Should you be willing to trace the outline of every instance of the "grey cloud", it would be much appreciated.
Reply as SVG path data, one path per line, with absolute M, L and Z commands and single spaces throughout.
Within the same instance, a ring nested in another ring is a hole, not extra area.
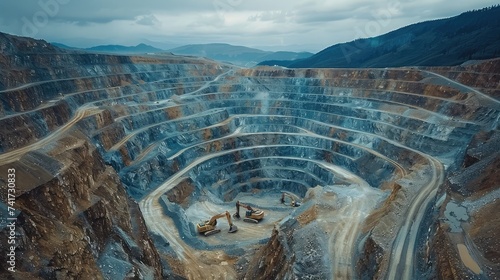
M 289 11 L 284 11 L 281 10 L 277 11 L 268 11 L 260 13 L 257 14 L 249 17 L 248 20 L 251 21 L 268 21 L 276 23 L 281 23 L 291 21 L 291 20 L 294 15 L 294 13 Z
M 388 5 L 386 1 L 380 2 L 360 0 L 362 1 L 348 1 L 338 2 L 334 5 L 326 5 L 320 2 L 315 4 L 312 3 L 300 5 L 301 12 L 297 13 L 296 22 L 305 24 L 310 23 L 314 23 L 335 22 L 348 19 L 359 19 L 357 20 L 369 19 L 373 17 L 373 12 L 378 9 L 385 9 Z
M 153 15 L 146 15 L 137 17 L 135 22 L 140 25 L 151 26 L 155 25 L 161 22 Z
M 84 1 L 74 0 L 27 0 L 23 1 L 2 1 L 2 8 L 0 11 L 0 18 L 5 19 L 17 19 L 25 16 L 29 19 L 38 12 L 47 12 L 52 19 L 61 21 L 83 23 L 83 22 L 94 23 L 107 23 L 116 20 L 133 20 L 139 16 L 157 13 L 173 13 L 178 14 L 184 12 L 207 11 L 215 11 L 211 1 L 207 1 L 185 0 L 181 1 L 159 0 L 108 0 L 104 1 L 98 0 L 88 0 Z
M 311 13 L 298 15 L 296 18 L 296 22 L 299 23 L 314 23 L 331 22 L 340 21 L 345 19 L 354 18 L 353 16 L 348 14 L 349 13 L 341 13 L 323 12 L 320 12 L 316 13 Z

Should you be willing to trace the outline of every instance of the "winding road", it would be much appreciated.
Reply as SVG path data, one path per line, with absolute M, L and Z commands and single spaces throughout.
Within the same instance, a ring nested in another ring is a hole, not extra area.
M 40 139 L 33 143 L 25 146 L 21 148 L 17 149 L 1 154 L 0 155 L 0 161 L 4 164 L 12 162 L 18 160 L 20 157 L 28 152 L 33 151 L 39 149 L 52 142 L 64 134 L 69 129 L 79 121 L 84 118 L 98 113 L 100 110 L 99 108 L 92 106 L 84 105 L 78 109 L 72 118 L 66 123 L 62 126 L 45 137 Z

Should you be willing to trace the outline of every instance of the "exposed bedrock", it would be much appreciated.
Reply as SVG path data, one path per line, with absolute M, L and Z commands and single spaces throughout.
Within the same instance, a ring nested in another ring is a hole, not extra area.
M 497 151 L 500 138 L 500 132 L 496 130 L 491 132 L 477 134 L 468 148 L 466 160 L 460 169 L 449 176 L 439 194 L 437 204 L 440 210 L 437 214 L 438 218 L 436 225 L 436 237 L 430 245 L 438 249 L 429 253 L 433 258 L 442 262 L 447 261 L 446 265 L 437 267 L 437 275 L 444 279 L 450 278 L 489 279 L 498 278 L 500 269 L 500 245 L 497 234 L 500 229 L 500 221 L 496 212 L 499 206 L 500 198 L 499 186 L 500 178 L 498 172 L 500 165 L 500 156 Z
M 97 278 L 112 279 L 134 278 L 142 275 L 148 278 L 159 278 L 162 274 L 160 258 L 153 243 L 150 238 L 139 207 L 126 193 L 116 172 L 110 167 L 105 165 L 95 148 L 85 136 L 78 132 L 73 132 L 37 151 L 25 154 L 17 161 L 0 166 L 2 174 L 7 174 L 7 169 L 16 169 L 17 182 L 15 208 L 20 211 L 17 220 L 16 234 L 17 238 L 16 261 L 16 278 L 27 277 L 31 279 L 85 279 L 92 275 Z M 9 248 L 7 242 L 9 233 L 3 223 L 1 234 L 2 248 Z M 6 255 L 2 253 L 2 266 L 7 263 Z M 6 178 L 2 175 L 2 183 L 7 182 Z M 5 271 L 2 276 L 7 277 Z
M 3 169 L 15 167 L 19 174 L 17 200 L 20 243 L 19 254 L 31 261 L 19 263 L 19 271 L 40 277 L 61 275 L 78 278 L 91 273 L 106 278 L 180 276 L 192 279 L 248 278 L 257 279 L 411 279 L 420 276 L 427 278 L 495 278 L 498 271 L 498 222 L 485 222 L 497 207 L 498 185 L 494 170 L 498 170 L 498 126 L 500 107 L 498 99 L 498 60 L 458 67 L 420 69 L 410 68 L 378 69 L 287 69 L 270 67 L 243 69 L 202 59 L 172 56 L 115 56 L 60 51 L 47 43 L 2 35 L 0 94 L 0 158 Z M 227 221 L 218 220 L 221 233 L 208 237 L 197 234 L 196 223 L 227 210 L 234 214 L 236 200 L 265 211 L 266 216 L 258 225 L 234 220 L 239 232 L 229 234 Z M 302 203 L 299 208 L 280 203 L 281 193 L 286 192 Z

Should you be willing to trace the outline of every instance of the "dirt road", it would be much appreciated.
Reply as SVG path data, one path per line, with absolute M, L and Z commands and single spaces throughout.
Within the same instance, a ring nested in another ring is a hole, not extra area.
M 5 164 L 5 163 L 9 163 L 17 160 L 23 155 L 30 151 L 33 151 L 41 148 L 57 139 L 75 124 L 82 119 L 86 117 L 91 115 L 96 114 L 100 111 L 97 107 L 89 106 L 83 106 L 78 109 L 73 117 L 65 124 L 45 137 L 40 139 L 34 143 L 30 144 L 18 149 L 10 151 L 6 153 L 0 155 L 0 161 Z

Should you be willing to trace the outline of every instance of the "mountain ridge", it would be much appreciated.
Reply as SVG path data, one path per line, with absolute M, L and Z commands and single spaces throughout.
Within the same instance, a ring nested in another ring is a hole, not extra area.
M 313 55 L 313 53 L 305 52 L 277 51 L 276 52 L 270 51 L 266 51 L 254 48 L 223 43 L 211 43 L 209 44 L 192 44 L 170 49 L 168 50 L 174 54 L 185 55 L 190 55 L 207 57 L 216 60 L 225 61 L 244 66 L 253 66 L 259 62 L 272 59 L 296 59 L 305 58 Z
M 143 43 L 133 46 L 116 45 L 112 44 L 108 45 L 100 45 L 88 48 L 79 48 L 60 43 L 54 42 L 51 44 L 60 48 L 70 50 L 81 50 L 94 52 L 98 52 L 122 54 L 159 53 L 171 53 L 179 55 L 185 55 L 205 57 L 212 59 L 231 63 L 242 66 L 253 66 L 265 60 L 281 59 L 285 60 L 306 58 L 313 55 L 313 53 L 307 52 L 277 51 L 269 51 L 243 46 L 233 45 L 226 43 L 190 44 L 168 49 L 162 49 Z
M 336 44 L 329 47 L 306 59 L 284 61 L 280 60 L 271 60 L 262 62 L 258 65 L 275 65 L 293 68 L 368 67 L 430 66 L 444 65 L 448 66 L 457 65 L 472 59 L 488 59 L 500 56 L 500 6 L 493 6 L 487 8 L 466 12 L 454 17 L 415 23 L 392 31 L 376 37 L 357 39 L 349 42 Z

